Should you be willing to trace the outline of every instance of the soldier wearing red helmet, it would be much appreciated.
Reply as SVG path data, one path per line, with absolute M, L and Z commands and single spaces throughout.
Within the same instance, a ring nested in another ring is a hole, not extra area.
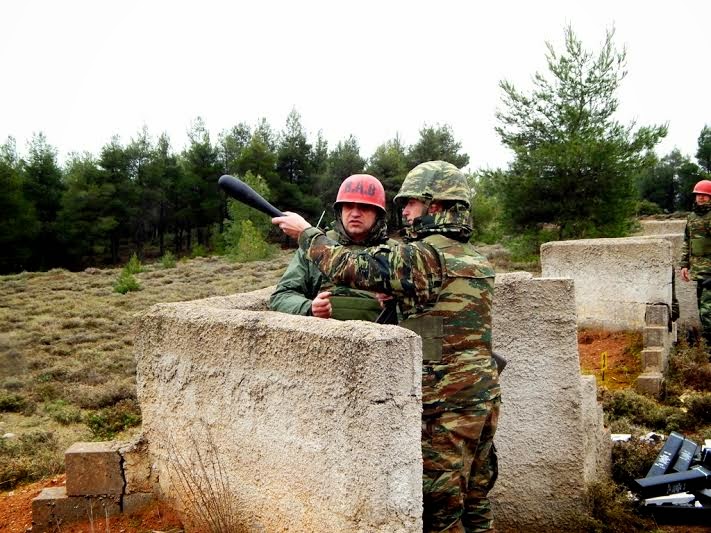
M 302 250 L 298 250 L 270 298 L 269 306 L 271 310 L 294 314 L 315 316 L 321 318 L 376 320 L 382 311 L 374 293 L 342 287 L 335 287 L 305 256 Z M 334 228 L 327 233 L 331 239 L 354 250 L 375 246 L 388 242 L 387 232 L 384 188 L 378 179 L 369 174 L 356 174 L 348 177 L 341 183 L 333 208 L 335 216 Z
M 680 268 L 681 277 L 685 281 L 695 280 L 697 284 L 697 299 L 703 335 L 707 344 L 711 347 L 711 188 L 711 180 L 701 180 L 694 186 L 695 202 L 692 213 L 688 215 Z

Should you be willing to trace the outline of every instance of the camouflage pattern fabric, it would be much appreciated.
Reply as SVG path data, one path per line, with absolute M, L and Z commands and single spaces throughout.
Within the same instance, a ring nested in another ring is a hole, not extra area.
M 456 201 L 464 203 L 469 208 L 471 197 L 471 190 L 461 171 L 457 167 L 450 163 L 442 161 L 428 161 L 417 166 L 407 174 L 399 191 L 394 200 L 397 205 L 401 205 L 411 198 L 423 200 Z
M 494 272 L 485 259 L 468 244 L 445 235 L 431 234 L 420 240 L 398 245 L 385 245 L 354 252 L 330 240 L 318 229 L 309 228 L 300 235 L 299 246 L 321 271 L 337 284 L 395 295 L 403 318 L 433 316 L 443 318 L 442 357 L 438 362 L 423 361 L 423 423 L 422 446 L 424 463 L 423 488 L 425 531 L 489 531 L 492 526 L 491 508 L 486 495 L 496 479 L 496 462 L 493 441 L 498 415 L 500 392 L 496 367 L 491 355 L 491 307 L 493 295 Z
M 311 314 L 311 307 L 312 301 L 320 292 L 331 291 L 334 295 L 365 298 L 374 302 L 374 295 L 370 292 L 356 291 L 347 287 L 337 287 L 307 259 L 302 250 L 297 250 L 286 270 L 279 281 L 269 300 L 269 309 L 275 311 L 306 316 Z M 355 250 L 363 250 L 364 246 L 354 244 L 347 235 L 341 224 L 337 224 L 336 231 L 329 231 L 328 236 L 335 241 L 348 246 Z M 371 245 L 388 242 L 384 224 L 381 223 L 366 244 Z M 374 321 L 379 313 L 372 313 Z
M 708 347 L 711 347 L 711 277 L 707 278 L 697 278 L 697 299 L 699 310 L 699 316 L 701 325 L 702 333 Z
M 689 277 L 697 282 L 697 299 L 699 310 L 699 314 L 703 335 L 708 345 L 711 346 L 711 204 L 694 205 L 694 211 L 688 215 L 684 242 L 680 264 L 680 268 L 689 268 Z
M 701 277 L 706 278 L 711 278 L 711 204 L 705 204 L 703 205 L 696 205 L 693 212 L 689 214 L 685 231 L 685 236 L 680 264 L 680 268 L 688 268 L 691 279 L 697 280 Z

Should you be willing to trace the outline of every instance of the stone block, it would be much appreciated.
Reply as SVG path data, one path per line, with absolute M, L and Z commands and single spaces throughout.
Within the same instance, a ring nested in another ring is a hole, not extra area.
M 123 494 L 124 480 L 121 465 L 121 457 L 118 451 L 116 442 L 76 442 L 65 453 L 65 466 L 67 475 L 66 488 L 68 496 L 119 495 Z
M 642 366 L 643 372 L 655 371 L 659 372 L 663 369 L 664 363 L 664 348 L 660 347 L 651 347 L 649 348 L 645 348 L 642 352 Z
M 646 348 L 659 347 L 663 347 L 668 344 L 667 339 L 669 333 L 667 326 L 646 326 L 643 330 L 643 346 Z
M 671 283 L 674 263 L 672 245 L 666 238 L 630 238 L 587 239 L 544 243 L 541 247 L 542 278 L 569 278 L 575 281 L 575 300 L 579 327 L 587 328 L 601 328 L 609 330 L 631 330 L 640 331 L 644 327 L 647 304 L 651 302 L 670 305 L 672 301 Z
M 650 372 L 645 372 L 639 375 L 637 381 L 637 390 L 641 393 L 654 396 L 659 395 L 661 391 L 663 382 L 663 375 L 659 372 L 652 371 Z
M 154 501 L 154 497 L 153 493 L 134 493 L 125 495 L 122 499 L 122 510 L 124 514 L 130 515 L 138 513 L 143 510 Z
M 155 489 L 158 482 L 153 473 L 151 460 L 148 450 L 148 444 L 142 436 L 135 441 L 126 444 L 120 447 L 119 451 L 123 461 L 122 467 L 125 483 L 124 494 L 143 493 L 152 493 Z
M 646 308 L 645 320 L 646 326 L 661 326 L 668 327 L 669 317 L 669 309 L 666 305 L 660 304 L 648 304 Z
M 32 502 L 32 509 L 33 533 L 38 533 L 63 530 L 63 526 L 75 522 L 89 522 L 97 525 L 97 530 L 101 529 L 98 524 L 108 516 L 112 516 L 121 513 L 121 508 L 116 497 L 90 497 L 68 496 L 64 486 L 45 488 Z

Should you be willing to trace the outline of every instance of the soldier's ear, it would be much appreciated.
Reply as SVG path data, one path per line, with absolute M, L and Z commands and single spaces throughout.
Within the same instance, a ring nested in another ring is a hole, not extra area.
M 438 213 L 443 211 L 443 207 L 441 203 L 434 201 L 430 204 L 430 205 L 428 209 L 428 214 L 433 214 Z

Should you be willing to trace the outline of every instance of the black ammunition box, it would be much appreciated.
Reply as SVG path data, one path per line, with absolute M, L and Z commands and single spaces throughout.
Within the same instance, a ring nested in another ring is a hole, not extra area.
M 686 471 L 636 479 L 635 481 L 638 491 L 643 498 L 649 498 L 683 492 L 692 492 L 697 489 L 702 489 L 711 487 L 711 472 L 705 468 L 700 466 L 695 466 Z
M 672 471 L 676 472 L 680 472 L 688 470 L 694 457 L 696 454 L 698 447 L 697 443 L 685 438 L 678 453 L 676 462 L 672 465 Z
M 658 455 L 654 463 L 648 472 L 646 477 L 658 476 L 666 473 L 670 468 L 672 463 L 676 457 L 685 439 L 683 435 L 672 431 L 662 449 Z

